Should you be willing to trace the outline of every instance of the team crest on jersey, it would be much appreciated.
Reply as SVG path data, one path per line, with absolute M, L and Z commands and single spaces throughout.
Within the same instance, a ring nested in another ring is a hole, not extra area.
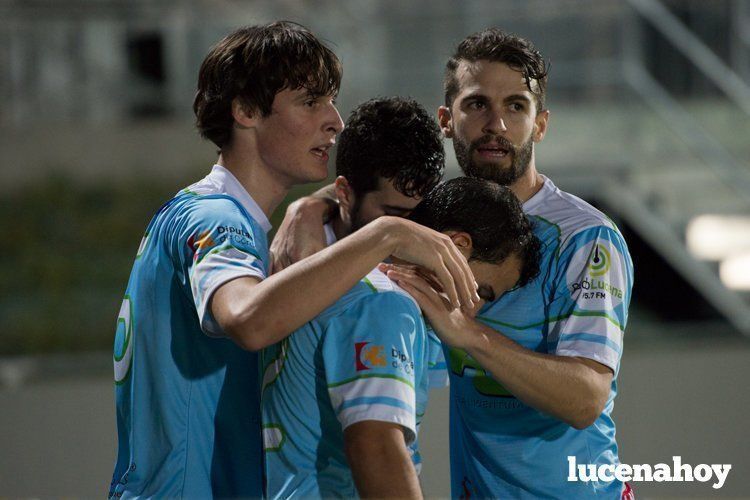
M 625 277 L 620 266 L 612 266 L 613 261 L 618 262 L 623 260 L 615 245 L 607 245 L 600 242 L 593 242 L 577 250 L 570 261 L 567 278 L 571 295 L 578 299 L 579 305 L 586 309 L 600 309 L 604 306 L 612 307 L 621 303 L 624 297 Z
M 356 371 L 368 370 L 375 367 L 385 367 L 387 363 L 384 351 L 384 346 L 372 344 L 369 342 L 357 342 L 355 345 L 355 361 Z

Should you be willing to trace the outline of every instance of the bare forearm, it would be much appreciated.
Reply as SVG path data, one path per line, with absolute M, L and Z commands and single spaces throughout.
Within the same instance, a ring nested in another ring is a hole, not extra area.
M 466 351 L 501 384 L 516 397 L 528 405 L 553 416 L 577 428 L 584 428 L 591 424 L 601 413 L 609 391 L 607 368 L 589 360 L 534 352 L 521 346 L 498 332 L 473 320 L 467 331 Z
M 375 450 L 370 449 L 368 453 L 350 452 L 348 458 L 355 484 L 360 497 L 365 498 L 398 498 L 421 499 L 422 495 L 417 475 L 405 446 L 401 442 L 401 446 L 376 446 Z
M 385 220 L 380 224 L 371 224 L 345 239 L 269 277 L 256 285 L 247 297 L 233 297 L 237 320 L 233 325 L 233 337 L 248 338 L 246 347 L 255 350 L 277 342 L 321 312 L 351 288 L 380 262 L 391 254 L 397 244 L 397 239 Z

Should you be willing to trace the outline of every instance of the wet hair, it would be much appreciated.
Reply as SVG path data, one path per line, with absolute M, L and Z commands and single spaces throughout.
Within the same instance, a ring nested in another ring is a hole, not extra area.
M 513 34 L 507 33 L 497 28 L 490 28 L 470 35 L 460 42 L 455 52 L 447 63 L 444 78 L 445 106 L 451 107 L 456 96 L 460 90 L 456 72 L 461 61 L 466 61 L 470 63 L 482 60 L 507 64 L 511 68 L 522 73 L 528 89 L 535 96 L 537 113 L 544 109 L 547 78 L 549 66 L 530 41 Z M 535 90 L 534 82 L 538 83 Z
M 472 239 L 473 248 L 470 259 L 499 264 L 514 253 L 523 261 L 519 280 L 516 286 L 523 286 L 538 276 L 541 256 L 541 243 L 533 233 L 533 225 L 524 213 L 520 203 L 510 189 L 492 182 L 474 178 L 461 177 L 444 182 L 427 194 L 410 214 L 408 219 L 440 232 L 454 230 L 468 233 Z
M 231 146 L 233 125 L 232 102 L 237 97 L 248 111 L 259 114 L 264 117 L 270 115 L 272 104 L 277 93 L 285 89 L 294 90 L 304 88 L 314 97 L 336 94 L 340 86 L 342 71 L 341 63 L 335 54 L 302 25 L 287 21 L 279 21 L 264 25 L 243 27 L 228 35 L 214 46 L 204 60 L 199 71 L 198 86 L 193 105 L 197 127 L 202 137 L 210 140 L 221 149 Z
M 359 105 L 353 110 L 339 139 L 336 161 L 336 174 L 346 177 L 357 198 L 378 188 L 379 178 L 389 179 L 398 191 L 406 196 L 423 196 L 439 182 L 443 175 L 445 158 L 441 133 L 437 123 L 421 105 L 412 99 L 397 97 L 371 99 Z

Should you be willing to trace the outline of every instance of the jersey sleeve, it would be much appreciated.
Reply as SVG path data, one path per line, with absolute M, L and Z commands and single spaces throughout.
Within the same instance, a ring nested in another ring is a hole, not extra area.
M 558 355 L 582 357 L 594 360 L 610 368 L 617 374 L 622 351 L 624 330 L 626 325 L 633 280 L 633 266 L 625 242 L 617 231 L 608 227 L 600 226 L 582 231 L 572 236 L 560 252 L 556 277 L 555 295 L 550 312 L 555 321 L 551 326 L 548 340 L 550 351 Z
M 422 356 L 424 331 L 420 332 L 421 322 L 419 309 L 409 299 L 394 292 L 372 294 L 359 300 L 343 314 L 333 319 L 326 330 L 323 353 L 327 386 L 334 411 L 343 429 L 359 421 L 372 420 L 396 423 L 406 429 L 407 443 L 411 443 L 416 437 L 416 413 L 415 370 L 419 368 L 414 362 Z
M 220 286 L 231 280 L 241 277 L 255 277 L 262 280 L 266 277 L 268 257 L 265 234 L 257 223 L 232 200 L 224 197 L 197 199 L 186 215 L 177 237 L 176 245 L 181 267 L 189 287 L 202 330 L 209 336 L 219 337 L 225 336 L 211 314 L 208 305 L 213 294 Z

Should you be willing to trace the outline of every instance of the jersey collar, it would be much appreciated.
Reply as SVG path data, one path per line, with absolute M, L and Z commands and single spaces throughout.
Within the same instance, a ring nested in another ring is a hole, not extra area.
M 233 174 L 227 169 L 220 165 L 214 165 L 211 172 L 205 179 L 215 186 L 219 193 L 225 194 L 237 200 L 247 211 L 261 226 L 266 233 L 272 228 L 272 226 L 265 214 L 257 203 L 246 190 Z
M 540 174 L 544 181 L 544 182 L 540 190 L 522 204 L 523 212 L 529 213 L 536 209 L 539 205 L 543 204 L 546 197 L 557 188 L 556 187 L 551 180 L 542 174 Z

